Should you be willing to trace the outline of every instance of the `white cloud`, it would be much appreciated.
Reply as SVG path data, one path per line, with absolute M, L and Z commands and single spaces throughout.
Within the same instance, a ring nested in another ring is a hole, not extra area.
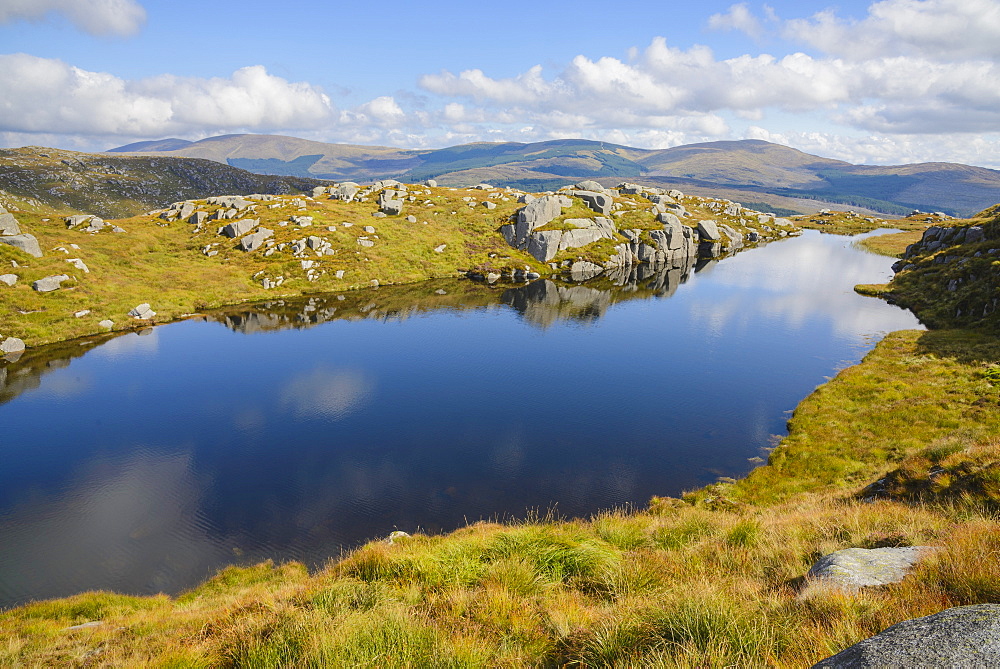
M 812 45 L 825 53 L 852 60 L 862 60 L 881 56 L 916 55 L 946 60 L 977 58 L 989 59 L 1000 56 L 1000 4 L 995 0 L 885 0 L 870 5 L 866 18 L 859 20 L 840 18 L 830 9 L 806 19 L 793 19 L 784 23 L 784 37 Z
M 764 29 L 760 21 L 750 11 L 747 3 L 740 3 L 730 7 L 727 12 L 714 14 L 709 18 L 708 25 L 711 29 L 720 30 L 736 30 L 743 32 L 756 39 L 762 36 Z
M 52 14 L 61 14 L 81 30 L 96 36 L 110 35 L 129 36 L 137 33 L 146 22 L 146 10 L 134 0 L 0 0 L 0 24 L 19 20 L 40 21 Z
M 114 136 L 156 137 L 194 132 L 247 130 L 315 128 L 330 122 L 335 110 L 328 96 L 312 85 L 301 82 L 293 83 L 269 74 L 261 65 L 241 68 L 228 78 L 188 78 L 166 75 L 135 81 L 124 80 L 108 73 L 86 71 L 58 60 L 41 58 L 25 54 L 0 55 L 0 131 L 12 133 L 75 133 Z

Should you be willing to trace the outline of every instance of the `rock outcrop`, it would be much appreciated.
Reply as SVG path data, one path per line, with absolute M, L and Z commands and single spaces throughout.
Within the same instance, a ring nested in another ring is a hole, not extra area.
M 872 669 L 890 667 L 925 668 L 940 667 L 975 669 L 1000 666 L 1000 604 L 980 604 L 952 608 L 927 616 L 897 623 L 879 634 L 856 644 L 814 665 L 812 669 Z

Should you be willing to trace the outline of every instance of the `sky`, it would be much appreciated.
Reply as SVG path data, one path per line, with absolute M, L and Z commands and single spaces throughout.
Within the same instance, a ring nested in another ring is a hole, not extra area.
M 733 2 L 622 1 L 614 3 L 510 0 L 499 4 L 456 2 L 298 2 L 287 4 L 249 0 L 0 0 L 0 147 L 36 145 L 88 151 L 103 150 L 135 141 L 173 137 L 195 140 L 216 135 L 245 132 L 282 134 L 320 141 L 413 148 L 436 148 L 477 141 L 536 141 L 584 137 L 646 149 L 717 140 L 764 139 L 822 156 L 863 164 L 901 164 L 932 161 L 957 162 L 1000 169 L 1000 0 L 930 0 Z

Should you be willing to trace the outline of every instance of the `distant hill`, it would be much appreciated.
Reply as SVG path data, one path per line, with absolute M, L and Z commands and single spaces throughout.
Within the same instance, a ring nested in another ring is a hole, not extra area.
M 811 155 L 788 147 L 759 140 L 712 142 L 652 151 L 591 140 L 569 139 L 532 143 L 475 143 L 433 150 L 408 150 L 385 147 L 322 143 L 285 136 L 244 134 L 215 137 L 168 148 L 181 139 L 131 144 L 112 151 L 210 159 L 257 173 L 337 180 L 369 181 L 387 177 L 412 182 L 433 178 L 443 184 L 458 186 L 485 182 L 536 191 L 551 189 L 588 177 L 610 185 L 625 180 L 652 185 L 668 185 L 698 189 L 725 188 L 735 200 L 761 203 L 809 213 L 822 206 L 836 206 L 905 215 L 915 208 L 968 216 L 1000 201 L 1000 171 L 949 163 L 927 163 L 899 166 L 861 166 Z
M 0 194 L 7 193 L 20 201 L 59 211 L 80 211 L 108 218 L 126 217 L 165 206 L 176 201 L 200 198 L 221 194 L 285 194 L 309 191 L 325 182 L 307 178 L 257 174 L 213 161 L 200 159 L 143 155 L 91 154 L 38 147 L 26 147 L 19 149 L 0 149 Z

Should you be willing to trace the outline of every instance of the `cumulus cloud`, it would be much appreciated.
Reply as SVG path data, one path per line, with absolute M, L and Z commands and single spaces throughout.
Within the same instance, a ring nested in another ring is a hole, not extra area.
M 764 29 L 759 19 L 753 15 L 746 3 L 742 3 L 731 6 L 727 12 L 714 14 L 709 18 L 708 25 L 711 29 L 720 30 L 738 30 L 756 39 L 762 36 Z
M 866 17 L 860 20 L 840 18 L 830 9 L 805 19 L 793 19 L 784 23 L 784 36 L 808 44 L 828 54 L 852 60 L 861 60 L 883 56 L 914 55 L 946 60 L 969 59 L 988 59 L 1000 56 L 1000 4 L 995 0 L 883 0 L 870 6 Z
M 238 69 L 230 78 L 188 78 L 169 75 L 129 81 L 108 73 L 87 71 L 54 59 L 41 58 L 25 54 L 10 54 L 0 57 L 0 131 L 11 133 L 78 133 L 111 136 L 144 136 L 153 137 L 191 132 L 284 128 L 289 129 L 319 127 L 333 119 L 335 110 L 329 97 L 316 87 L 304 82 L 290 82 L 270 74 L 261 65 Z
M 0 24 L 20 20 L 39 21 L 57 13 L 64 16 L 79 29 L 96 36 L 112 35 L 129 36 L 138 32 L 146 22 L 146 10 L 134 0 L 0 0 Z

